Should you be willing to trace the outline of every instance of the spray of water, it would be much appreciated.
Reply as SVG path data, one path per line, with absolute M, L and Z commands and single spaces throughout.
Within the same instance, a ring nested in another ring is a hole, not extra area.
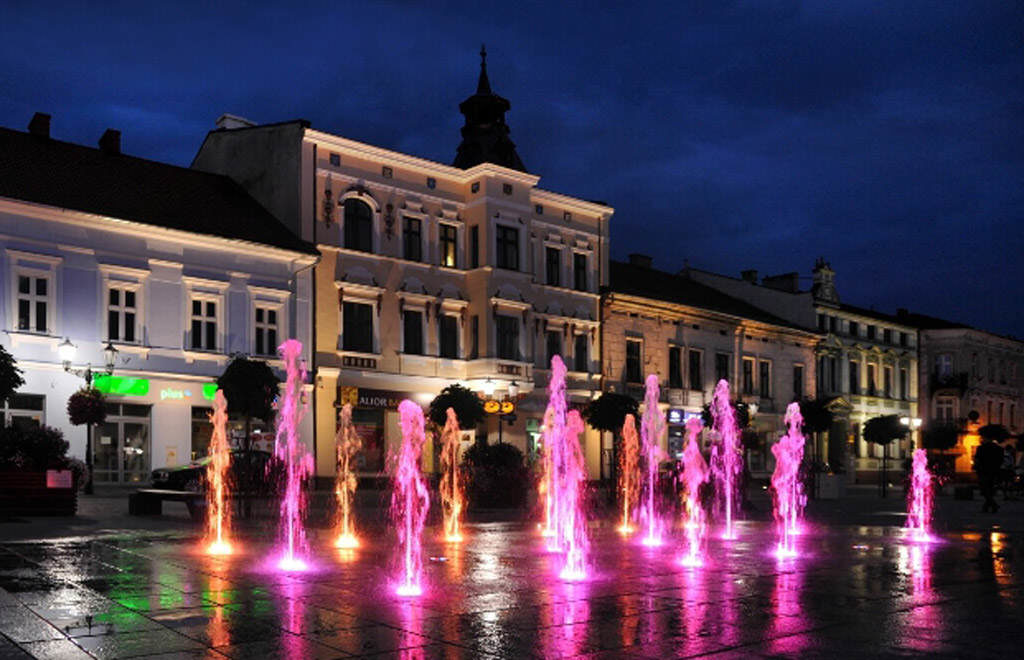
M 708 481 L 710 470 L 701 452 L 699 435 L 703 428 L 703 423 L 699 417 L 692 417 L 686 422 L 687 442 L 682 455 L 683 508 L 685 513 L 684 525 L 686 544 L 686 552 L 680 561 L 684 566 L 695 567 L 705 564 L 706 555 L 707 521 L 700 494 L 701 487 Z
M 796 556 L 795 538 L 799 532 L 799 519 L 806 503 L 806 496 L 799 475 L 799 469 L 803 459 L 805 439 L 801 431 L 803 420 L 798 403 L 789 403 L 785 417 L 789 431 L 777 441 L 771 448 L 776 464 L 771 480 L 773 493 L 777 540 L 776 555 L 781 558 Z
M 583 503 L 583 493 L 586 477 L 584 458 L 579 436 L 584 430 L 584 424 L 578 412 L 574 410 L 567 413 L 566 430 L 563 439 L 562 459 L 563 463 L 556 472 L 560 475 L 557 486 L 561 493 L 559 500 L 560 507 L 558 535 L 560 547 L 564 550 L 562 565 L 559 575 L 562 580 L 577 581 L 585 579 L 587 575 L 587 559 L 589 547 Z
M 660 389 L 657 375 L 651 374 L 646 377 L 645 390 L 645 409 L 642 417 L 641 426 L 642 451 L 645 459 L 645 464 L 641 511 L 641 517 L 646 529 L 642 543 L 647 546 L 660 546 L 663 541 L 664 522 L 659 511 L 657 491 L 660 462 L 668 457 L 661 447 L 661 440 L 666 428 L 665 416 L 659 408 Z
M 634 416 L 627 413 L 622 430 L 621 452 L 619 458 L 619 474 L 618 485 L 621 501 L 622 518 L 618 531 L 624 535 L 630 535 L 634 530 L 633 525 L 640 493 L 639 448 L 639 440 Z
M 713 422 L 713 432 L 718 442 L 712 447 L 711 468 L 716 486 L 716 495 L 724 515 L 724 528 L 722 538 L 729 540 L 736 538 L 734 522 L 738 496 L 738 481 L 743 465 L 742 453 L 739 440 L 739 431 L 734 409 L 729 400 L 730 394 L 728 382 L 723 379 L 718 382 L 714 391 L 711 407 Z
M 340 529 L 334 546 L 343 549 L 359 548 L 359 540 L 355 533 L 354 522 L 354 498 L 358 483 L 354 468 L 355 455 L 363 445 L 352 421 L 352 404 L 346 404 L 342 407 L 336 439 L 336 457 L 337 461 L 335 487 L 335 494 L 340 516 Z
M 215 555 L 231 554 L 233 549 L 229 539 L 230 517 L 229 495 L 227 480 L 231 459 L 226 430 L 228 421 L 227 402 L 222 390 L 218 389 L 215 394 L 213 411 L 210 416 L 212 432 L 209 448 L 210 461 L 207 466 L 206 477 L 207 522 L 206 541 L 207 553 Z
M 448 408 L 446 412 L 446 423 L 442 433 L 441 463 L 442 471 L 440 486 L 445 535 L 445 541 L 453 543 L 457 543 L 463 540 L 461 529 L 461 517 L 464 505 L 463 500 L 463 489 L 459 477 L 459 453 L 461 433 L 457 417 L 453 408 Z
M 562 533 L 563 525 L 561 518 L 565 509 L 564 499 L 565 495 L 564 477 L 566 457 L 566 422 L 567 414 L 566 391 L 566 368 L 561 358 L 555 354 L 551 361 L 551 377 L 548 388 L 549 402 L 545 415 L 543 441 L 545 455 L 546 491 L 546 507 L 545 534 L 547 538 L 547 549 L 552 552 L 558 552 L 564 550 Z
M 549 539 L 548 544 L 549 549 L 558 549 L 553 547 L 554 543 L 551 539 L 555 536 L 556 522 L 555 504 L 553 486 L 553 460 L 549 430 L 554 418 L 554 409 L 550 404 L 545 411 L 542 428 L 542 439 L 540 445 L 540 457 L 541 475 L 538 484 L 538 491 L 539 499 L 543 502 L 544 512 L 544 519 L 540 526 L 543 536 Z
M 420 459 L 425 440 L 423 410 L 412 400 L 403 400 L 399 406 L 402 440 L 398 455 L 393 458 L 393 488 L 391 504 L 391 517 L 398 533 L 400 561 L 400 571 L 396 592 L 402 596 L 417 596 L 422 594 L 422 533 L 429 507 L 430 499 L 426 483 L 420 468 Z
M 306 378 L 306 373 L 301 357 L 302 345 L 298 340 L 290 339 L 277 348 L 285 364 L 287 377 L 284 390 L 278 402 L 275 455 L 285 468 L 285 491 L 281 506 L 281 555 L 277 566 L 284 571 L 301 571 L 307 568 L 308 549 L 303 522 L 307 504 L 304 483 L 312 473 L 313 465 L 312 457 L 299 436 L 299 425 L 307 408 L 301 391 Z
M 908 496 L 908 514 L 907 525 L 911 532 L 911 538 L 916 541 L 923 542 L 929 542 L 935 539 L 931 533 L 931 524 L 934 502 L 933 477 L 928 468 L 927 451 L 919 448 L 914 451 L 912 461 L 912 471 L 910 489 Z

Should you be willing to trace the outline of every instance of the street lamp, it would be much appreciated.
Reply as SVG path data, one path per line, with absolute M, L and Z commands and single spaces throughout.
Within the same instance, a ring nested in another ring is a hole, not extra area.
M 77 354 L 77 346 L 71 342 L 69 338 L 65 338 L 58 346 L 58 354 L 65 372 L 71 373 L 84 379 L 87 386 L 91 387 L 94 374 L 91 364 L 87 364 L 84 369 L 74 368 L 72 364 Z M 92 424 L 87 424 L 86 464 L 88 469 L 88 475 L 84 490 L 86 494 L 93 494 L 93 485 L 92 474 L 93 470 L 92 431 Z M 118 350 L 109 340 L 102 351 L 104 360 L 104 375 L 112 375 L 118 352 Z
M 519 392 L 519 387 L 516 381 L 513 380 L 509 383 L 508 388 L 508 394 L 509 398 L 514 400 L 517 396 Z
M 489 398 L 493 397 L 495 390 L 495 384 L 489 377 L 484 383 L 482 389 L 483 392 L 486 397 Z
M 899 419 L 901 425 L 905 426 L 910 431 L 909 436 L 909 450 L 913 450 L 916 445 L 913 432 L 920 429 L 922 423 L 922 419 L 916 417 L 912 418 L 908 416 L 904 416 Z

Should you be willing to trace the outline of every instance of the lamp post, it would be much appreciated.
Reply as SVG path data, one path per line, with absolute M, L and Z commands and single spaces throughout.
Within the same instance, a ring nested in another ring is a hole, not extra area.
M 515 412 L 507 414 L 505 413 L 499 412 L 498 419 L 499 432 L 498 437 L 498 444 L 503 444 L 503 423 L 507 421 L 511 425 L 515 420 Z M 516 381 L 513 380 L 509 383 L 507 391 L 508 395 L 507 399 L 514 402 L 519 393 L 519 387 Z
M 91 364 L 87 363 L 84 368 L 73 368 L 72 364 L 77 354 L 77 346 L 71 342 L 69 338 L 65 338 L 58 346 L 58 355 L 61 360 L 64 371 L 83 378 L 87 386 L 91 387 L 94 374 Z M 85 494 L 93 494 L 93 462 L 92 439 L 92 424 L 86 424 L 87 433 L 86 462 L 88 475 L 84 490 Z M 118 351 L 109 340 L 108 340 L 103 352 L 105 369 L 101 374 L 112 375 Z

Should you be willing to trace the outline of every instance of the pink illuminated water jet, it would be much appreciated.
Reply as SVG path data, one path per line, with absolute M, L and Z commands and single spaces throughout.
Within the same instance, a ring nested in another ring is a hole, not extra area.
M 396 593 L 402 596 L 417 596 L 422 594 L 422 533 L 430 503 L 429 493 L 420 466 L 420 459 L 425 440 L 423 410 L 412 400 L 403 400 L 399 406 L 402 440 L 398 455 L 393 460 L 393 490 L 391 504 L 391 517 L 398 533 L 401 568 Z
M 666 428 L 665 417 L 659 406 L 660 390 L 657 374 L 651 374 L 646 377 L 645 390 L 644 411 L 641 423 L 642 452 L 645 460 L 645 464 L 641 511 L 641 518 L 647 529 L 641 543 L 647 546 L 660 546 L 663 541 L 663 520 L 658 508 L 657 488 L 660 462 L 668 456 L 660 446 L 661 438 Z
M 280 541 L 280 558 L 276 566 L 285 571 L 301 571 L 307 569 L 308 550 L 303 522 L 307 504 L 304 482 L 312 474 L 313 464 L 312 457 L 299 436 L 299 424 L 306 410 L 302 394 L 306 373 L 301 357 L 302 345 L 298 340 L 288 339 L 278 349 L 286 368 L 286 384 L 277 404 L 277 425 L 275 441 L 275 456 L 285 468 L 285 493 L 281 504 Z
M 210 461 L 206 470 L 207 527 L 206 538 L 208 554 L 219 555 L 231 554 L 233 550 L 229 539 L 230 517 L 229 497 L 227 481 L 231 458 L 226 429 L 228 420 L 227 403 L 223 390 L 217 389 L 214 400 L 214 407 L 210 417 L 212 432 L 209 448 Z
M 684 487 L 683 493 L 685 517 L 684 524 L 686 543 L 686 553 L 680 561 L 685 566 L 695 567 L 704 565 L 706 552 L 707 522 L 700 495 L 700 489 L 709 477 L 709 468 L 701 452 L 698 436 L 703 428 L 703 423 L 699 417 L 692 417 L 686 422 L 687 440 L 682 459 L 683 467 L 682 479 Z
M 551 358 L 551 376 L 548 388 L 549 402 L 545 412 L 543 440 L 545 456 L 546 505 L 545 534 L 547 538 L 547 550 L 554 552 L 563 551 L 560 518 L 563 510 L 565 447 L 567 406 L 566 401 L 566 368 L 561 358 L 556 355 Z
M 785 421 L 789 430 L 771 448 L 776 464 L 771 480 L 773 492 L 777 539 L 776 555 L 781 558 L 796 556 L 795 537 L 798 533 L 799 518 L 806 504 L 806 497 L 799 475 L 799 469 L 803 460 L 805 439 L 801 431 L 803 420 L 798 403 L 794 402 L 787 407 Z
M 734 409 L 730 401 L 729 381 L 721 379 L 716 386 L 713 395 L 711 409 L 713 423 L 712 428 L 717 440 L 711 451 L 711 470 L 714 477 L 717 498 L 724 514 L 724 527 L 722 539 L 735 539 L 734 521 L 738 491 L 738 479 L 743 467 L 743 461 L 739 438 L 739 430 Z
M 619 470 L 618 488 L 621 501 L 621 523 L 617 530 L 624 535 L 630 535 L 634 530 L 632 523 L 636 516 L 640 490 L 639 453 L 639 440 L 635 422 L 635 417 L 631 414 L 626 414 L 622 430 L 621 451 L 619 458 Z
M 908 513 L 907 526 L 911 531 L 912 540 L 922 542 L 929 542 L 934 540 L 930 530 L 934 503 L 933 477 L 928 468 L 927 453 L 925 449 L 916 449 L 913 454 L 910 488 L 908 495 Z
M 352 421 L 352 404 L 346 404 L 342 407 L 336 439 L 336 469 L 335 494 L 341 518 L 339 532 L 334 546 L 341 549 L 353 549 L 359 547 L 359 538 L 355 535 L 353 506 L 355 493 L 358 483 L 354 468 L 355 456 L 363 445 Z
M 457 543 L 463 540 L 461 529 L 461 516 L 463 508 L 463 488 L 460 480 L 459 453 L 461 433 L 456 413 L 450 406 L 446 412 L 446 423 L 442 433 L 441 466 L 442 470 L 439 488 L 441 498 L 446 542 Z

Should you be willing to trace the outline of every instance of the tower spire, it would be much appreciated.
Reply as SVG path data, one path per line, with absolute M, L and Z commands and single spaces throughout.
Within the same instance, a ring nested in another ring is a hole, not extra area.
M 486 59 L 487 55 L 485 45 L 482 43 L 480 52 L 481 60 L 481 67 L 476 94 L 479 95 L 492 95 L 493 93 L 490 86 L 486 68 Z
M 486 65 L 487 54 L 485 44 L 481 44 L 480 54 L 480 72 L 476 92 L 460 104 L 459 109 L 465 117 L 465 123 L 461 131 L 463 139 L 457 150 L 454 165 L 464 169 L 486 162 L 525 172 L 526 168 L 516 152 L 515 145 L 509 137 L 509 128 L 505 122 L 505 114 L 510 108 L 510 102 L 493 92 L 488 77 Z

